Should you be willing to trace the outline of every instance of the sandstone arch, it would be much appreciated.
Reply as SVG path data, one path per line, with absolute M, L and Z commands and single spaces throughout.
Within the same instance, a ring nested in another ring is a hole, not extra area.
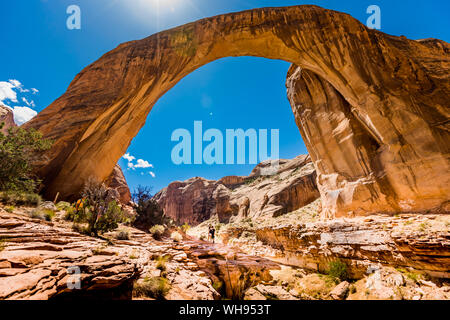
M 65 94 L 58 99 L 25 126 L 38 129 L 55 142 L 51 151 L 45 154 L 37 164 L 37 171 L 44 179 L 47 195 L 52 196 L 59 191 L 64 198 L 76 196 L 87 176 L 95 176 L 103 180 L 109 176 L 118 160 L 125 152 L 133 138 L 144 124 L 148 114 L 158 99 L 181 79 L 194 70 L 212 61 L 228 56 L 255 56 L 289 61 L 306 71 L 291 83 L 290 95 L 300 128 L 305 135 L 307 126 L 302 124 L 305 109 L 314 112 L 315 97 L 307 100 L 308 93 L 320 93 L 326 100 L 319 101 L 321 108 L 336 109 L 351 117 L 352 129 L 347 133 L 362 136 L 361 141 L 377 142 L 361 153 L 364 148 L 357 145 L 347 149 L 360 157 L 347 157 L 345 169 L 339 168 L 333 160 L 324 166 L 322 160 L 340 156 L 341 140 L 334 144 L 336 150 L 323 150 L 323 141 L 333 140 L 333 132 L 343 128 L 328 128 L 327 135 L 319 138 L 322 144 L 307 137 L 307 143 L 316 165 L 322 174 L 321 178 L 335 181 L 321 183 L 323 195 L 333 196 L 336 201 L 327 208 L 331 214 L 343 215 L 350 212 L 353 193 L 348 191 L 349 184 L 342 183 L 343 177 L 350 182 L 358 182 L 369 196 L 359 202 L 362 208 L 357 214 L 374 211 L 417 210 L 437 209 L 448 199 L 449 171 L 449 56 L 450 48 L 447 43 L 438 40 L 416 41 L 390 36 L 370 30 L 349 15 L 312 6 L 297 6 L 281 8 L 267 8 L 227 14 L 205 19 L 153 35 L 142 40 L 124 43 L 86 68 L 73 80 Z M 363 170 L 348 169 L 360 165 L 356 161 L 372 156 L 376 153 L 379 161 Z M 297 84 L 306 91 L 294 97 Z M 406 187 L 396 188 L 407 180 Z M 386 191 L 386 185 L 394 189 Z M 379 194 L 391 193 L 384 197 Z

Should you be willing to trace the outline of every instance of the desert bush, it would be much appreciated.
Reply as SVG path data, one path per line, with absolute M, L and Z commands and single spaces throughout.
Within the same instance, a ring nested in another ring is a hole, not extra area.
M 169 282 L 166 278 L 160 277 L 153 277 L 151 278 L 147 278 L 142 281 L 138 281 L 134 283 L 133 290 L 134 296 L 139 297 L 148 297 L 156 299 L 164 299 L 164 296 L 167 294 L 171 287 Z
M 64 211 L 62 210 L 66 211 L 69 210 L 73 208 L 71 204 L 67 202 L 63 201 L 61 201 L 56 204 L 56 207 L 58 211 Z
M 185 233 L 192 227 L 187 223 L 185 223 L 180 227 L 183 232 Z
M 28 206 L 37 207 L 41 202 L 41 197 L 37 194 L 18 191 L 3 191 L 1 192 L 0 193 L 0 202 L 1 202 L 7 205 Z
M 164 212 L 160 207 L 158 203 L 154 200 L 149 187 L 138 186 L 136 190 L 133 194 L 133 200 L 135 204 L 136 214 L 136 218 L 134 222 L 135 226 L 142 229 L 147 229 L 155 225 L 171 225 L 172 223 L 171 219 L 165 216 Z
M 183 237 L 180 233 L 175 231 L 176 232 L 172 232 L 171 237 L 170 235 L 171 239 L 172 239 L 176 242 L 181 242 L 183 241 Z
M 49 209 L 39 208 L 35 209 L 31 212 L 31 217 L 37 219 L 48 221 L 52 221 L 53 217 L 54 219 L 55 212 Z
M 82 234 L 90 235 L 88 228 L 78 223 L 74 223 L 72 226 L 72 231 Z
M 222 291 L 224 284 L 221 280 L 216 280 L 218 281 L 214 281 L 212 285 L 215 290 L 219 293 L 222 293 Z
M 19 127 L 15 128 L 9 128 L 7 134 L 0 132 L 0 191 L 15 191 L 31 193 L 36 191 L 41 181 L 32 174 L 32 162 L 36 157 L 36 153 L 47 150 L 51 147 L 51 141 L 42 138 L 42 134 L 34 129 L 25 129 Z M 0 129 L 4 127 L 4 123 L 0 123 Z
M 116 239 L 119 240 L 129 240 L 129 235 L 128 231 L 125 231 L 124 230 L 120 231 L 116 236 Z
M 69 221 L 74 221 L 76 217 L 76 211 L 74 207 L 70 207 L 65 210 L 66 212 L 63 217 L 64 220 Z
M 0 252 L 4 250 L 6 247 L 6 240 L 2 238 L 0 238 Z
M 4 209 L 9 213 L 13 213 L 15 209 L 15 207 L 13 206 L 9 206 Z
M 113 193 L 103 184 L 91 179 L 89 179 L 84 188 L 82 194 L 84 200 L 84 204 L 81 210 L 78 211 L 75 215 L 74 222 L 88 222 L 88 231 L 96 237 L 99 233 L 105 233 L 117 229 L 119 223 L 123 221 L 124 217 L 123 211 L 115 199 Z
M 150 234 L 152 235 L 155 240 L 160 240 L 162 237 L 165 231 L 165 227 L 161 225 L 155 225 L 149 229 Z
M 167 267 L 167 262 L 169 261 L 170 257 L 171 256 L 166 255 L 164 256 L 159 256 L 155 259 L 156 261 L 156 268 L 161 271 L 163 272 L 166 271 Z
M 328 275 L 337 281 L 343 281 L 348 280 L 349 274 L 348 276 L 347 266 L 345 263 L 338 259 L 329 263 L 327 273 Z

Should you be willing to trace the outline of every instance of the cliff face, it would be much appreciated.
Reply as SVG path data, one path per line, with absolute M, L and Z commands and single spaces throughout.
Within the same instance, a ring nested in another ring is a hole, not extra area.
M 166 215 L 178 221 L 196 225 L 216 215 L 221 222 L 226 222 L 266 216 L 278 216 L 298 209 L 314 201 L 320 196 L 316 184 L 316 175 L 309 156 L 303 155 L 291 160 L 280 160 L 280 168 L 275 176 L 259 176 L 259 169 L 264 163 L 257 166 L 248 177 L 226 177 L 216 181 L 207 180 L 202 178 L 193 178 L 183 182 L 174 182 L 154 196 L 163 209 Z
M 3 123 L 4 123 L 3 129 L 1 129 L 1 132 L 6 133 L 8 129 L 8 128 L 17 126 L 14 121 L 14 116 L 12 110 L 4 106 L 0 105 L 0 124 Z
M 156 101 L 184 77 L 205 64 L 221 58 L 233 56 L 255 56 L 291 62 L 307 71 L 292 77 L 290 94 L 297 120 L 318 172 L 320 188 L 327 216 L 335 216 L 377 212 L 420 211 L 444 209 L 449 197 L 450 174 L 449 165 L 450 135 L 449 131 L 450 45 L 440 40 L 411 41 L 403 37 L 390 36 L 368 28 L 349 15 L 312 6 L 296 6 L 281 8 L 264 8 L 212 17 L 159 33 L 141 40 L 124 43 L 86 68 L 73 80 L 66 93 L 24 126 L 41 130 L 45 137 L 55 141 L 51 150 L 40 158 L 37 173 L 43 177 L 48 197 L 53 198 L 57 192 L 67 199 L 77 194 L 88 177 L 93 176 L 103 181 L 107 179 L 114 167 L 142 126 Z M 303 88 L 307 88 L 314 94 L 309 98 Z M 332 142 L 325 149 L 323 140 Z M 313 125 L 325 130 L 320 133 Z
M 326 217 L 362 215 L 375 212 L 401 212 L 434 210 L 448 212 L 449 188 L 448 159 L 449 137 L 444 125 L 445 117 L 439 115 L 439 110 L 449 110 L 438 105 L 430 106 L 426 111 L 435 114 L 436 118 L 431 118 L 422 114 L 417 114 L 417 105 L 413 103 L 409 105 L 390 104 L 371 111 L 380 125 L 374 127 L 368 116 L 352 107 L 332 85 L 316 74 L 293 65 L 289 72 L 287 83 L 288 94 L 297 123 L 317 170 L 317 180 Z M 442 174 L 443 167 L 446 173 Z M 394 75 L 400 77 L 401 73 Z

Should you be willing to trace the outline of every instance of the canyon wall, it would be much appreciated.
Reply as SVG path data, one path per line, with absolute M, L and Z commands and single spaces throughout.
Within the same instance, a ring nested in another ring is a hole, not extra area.
M 297 119 L 319 174 L 318 180 L 327 216 L 361 214 L 378 211 L 384 212 L 442 210 L 448 209 L 450 177 L 449 163 L 450 135 L 449 131 L 450 47 L 446 42 L 435 40 L 414 41 L 371 30 L 349 15 L 313 6 L 295 6 L 280 8 L 262 8 L 208 18 L 156 34 L 141 40 L 124 43 L 87 67 L 75 77 L 65 94 L 25 125 L 39 130 L 54 142 L 51 150 L 42 155 L 36 164 L 37 172 L 44 180 L 46 196 L 52 199 L 58 191 L 63 198 L 76 198 L 85 181 L 92 176 L 102 181 L 106 180 L 141 128 L 155 103 L 185 76 L 204 65 L 221 58 L 239 56 L 255 56 L 291 62 L 306 71 L 298 84 L 293 80 L 291 94 L 297 92 L 296 85 L 308 88 L 315 96 L 310 100 L 302 93 L 291 99 Z M 324 96 L 330 99 L 321 106 L 307 106 Z M 322 132 L 307 129 L 317 122 L 319 127 L 327 130 Z
M 275 176 L 263 176 L 259 175 L 259 169 L 264 163 L 257 166 L 248 177 L 226 177 L 219 180 L 208 180 L 198 177 L 182 182 L 174 182 L 156 194 L 154 198 L 163 209 L 166 215 L 182 223 L 187 223 L 191 225 L 196 225 L 216 215 L 221 222 L 239 221 L 244 219 L 268 216 L 279 216 L 298 209 L 314 201 L 320 196 L 316 184 L 316 174 L 310 156 L 303 155 L 291 160 L 280 160 L 280 168 Z
M 412 104 L 406 107 L 393 104 L 375 115 L 380 124 L 376 127 L 368 127 L 363 115 L 352 107 L 332 85 L 316 74 L 293 65 L 289 71 L 287 83 L 288 94 L 297 124 L 315 165 L 318 177 L 317 181 L 324 209 L 323 215 L 327 217 L 363 215 L 375 212 L 442 211 L 449 212 L 449 195 L 448 152 L 449 142 L 445 126 L 440 129 L 436 127 L 435 123 L 445 123 L 445 118 L 428 118 L 423 113 L 417 114 L 416 105 Z M 428 112 L 434 112 L 437 117 L 439 106 L 435 106 L 435 110 L 429 107 Z

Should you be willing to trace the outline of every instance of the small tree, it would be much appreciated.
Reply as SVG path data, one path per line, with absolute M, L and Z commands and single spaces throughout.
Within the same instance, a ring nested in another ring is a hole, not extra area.
M 159 225 L 170 224 L 170 220 L 165 216 L 163 211 L 158 204 L 151 194 L 151 188 L 147 187 L 139 186 L 133 194 L 133 200 L 136 205 L 136 210 L 137 216 L 134 224 L 140 228 L 147 229 L 155 225 Z
M 0 191 L 10 190 L 24 192 L 34 192 L 40 182 L 36 177 L 32 175 L 32 168 L 31 164 L 37 152 L 48 150 L 51 146 L 50 140 L 43 139 L 42 134 L 34 129 L 25 129 L 18 127 L 8 128 L 8 133 L 5 135 L 0 131 Z M 4 123 L 0 123 L 0 130 L 4 127 Z
M 84 201 L 83 209 L 78 214 L 75 222 L 80 222 L 84 221 L 88 222 L 88 231 L 96 236 L 97 236 L 99 232 L 103 233 L 117 229 L 118 225 L 124 219 L 124 214 L 114 197 L 114 194 L 102 183 L 100 183 L 93 179 L 89 179 L 85 185 L 82 194 Z

